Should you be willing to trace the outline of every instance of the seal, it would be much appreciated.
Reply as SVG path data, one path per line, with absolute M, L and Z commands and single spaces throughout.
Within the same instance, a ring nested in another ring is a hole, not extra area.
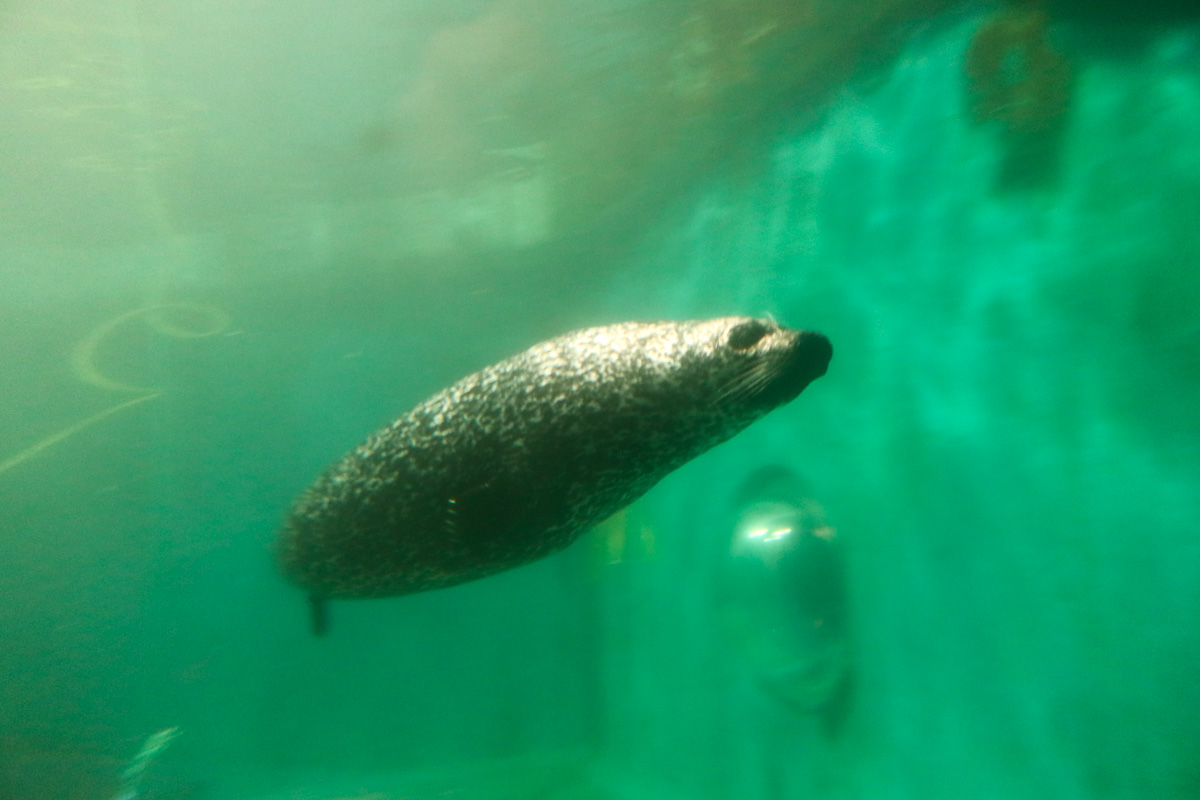
M 585 531 L 641 496 L 671 471 L 737 433 L 773 409 L 794 399 L 808 384 L 825 373 L 833 351 L 827 338 L 818 333 L 782 328 L 772 320 L 728 317 L 702 321 L 619 324 L 580 330 L 546 342 L 468 376 L 432 397 L 378 432 L 330 467 L 296 500 L 279 533 L 275 553 L 283 575 L 308 592 L 314 633 L 322 636 L 328 627 L 327 600 L 340 598 L 380 598 L 446 587 L 498 573 L 560 551 Z

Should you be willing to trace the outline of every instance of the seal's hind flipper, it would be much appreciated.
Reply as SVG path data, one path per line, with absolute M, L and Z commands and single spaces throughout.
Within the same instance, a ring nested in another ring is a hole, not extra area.
M 310 612 L 310 624 L 312 633 L 317 637 L 323 637 L 328 633 L 329 621 L 328 599 L 318 595 L 309 595 L 308 599 Z

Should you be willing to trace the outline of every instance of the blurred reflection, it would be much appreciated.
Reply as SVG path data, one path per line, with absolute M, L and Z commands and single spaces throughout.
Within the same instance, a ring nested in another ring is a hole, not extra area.
M 159 731 L 149 736 L 139 751 L 122 772 L 120 789 L 113 800 L 135 800 L 142 794 L 141 787 L 145 776 L 150 766 L 160 754 L 181 732 L 178 727 L 171 727 Z
M 1050 40 L 1049 19 L 1043 0 L 1012 0 L 992 14 L 975 33 L 965 56 L 964 70 L 967 84 L 969 116 L 973 122 L 997 127 L 1002 139 L 1003 150 L 996 187 L 1001 190 L 1037 188 L 1051 184 L 1057 178 L 1073 89 L 1073 66 Z
M 801 479 L 785 467 L 769 466 L 752 472 L 734 497 L 738 514 L 721 579 L 720 616 L 737 662 L 765 691 L 797 713 L 811 714 L 831 709 L 844 692 L 848 670 L 845 585 L 843 555 L 834 529 L 827 523 L 822 505 L 807 493 Z
M 5 472 L 116 413 L 159 397 L 166 392 L 165 388 L 135 384 L 111 377 L 98 365 L 98 352 L 114 334 L 135 319 L 143 320 L 153 334 L 176 339 L 199 339 L 226 333 L 231 324 L 229 316 L 222 310 L 212 306 L 190 303 L 159 303 L 141 307 L 116 316 L 96 327 L 76 345 L 71 358 L 73 375 L 80 381 L 101 390 L 134 394 L 138 395 L 82 419 L 40 440 L 0 462 L 0 474 Z

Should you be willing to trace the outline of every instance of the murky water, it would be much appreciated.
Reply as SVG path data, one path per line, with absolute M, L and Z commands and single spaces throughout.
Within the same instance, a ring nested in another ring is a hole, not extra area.
M 1200 633 L 1200 404 L 1200 22 L 1186 5 L 1019 3 L 979 6 L 876 0 L 837 5 L 776 0 L 554 4 L 538 0 L 95 4 L 30 0 L 0 6 L 0 753 L 0 798 L 18 800 L 297 798 L 1192 798 L 1200 788 Z M 329 637 L 312 638 L 302 594 L 278 577 L 270 548 L 287 507 L 325 465 L 425 397 L 473 371 L 571 329 L 626 320 L 689 319 L 762 314 L 829 335 L 836 352 L 829 372 L 791 404 L 666 478 L 644 498 L 557 557 L 461 587 L 389 600 L 338 603 Z

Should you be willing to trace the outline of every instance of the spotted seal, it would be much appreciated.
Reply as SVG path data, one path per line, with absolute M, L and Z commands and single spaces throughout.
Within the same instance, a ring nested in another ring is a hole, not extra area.
M 332 465 L 295 501 L 278 538 L 276 555 L 283 574 L 309 594 L 314 632 L 321 636 L 327 627 L 326 600 L 338 598 L 378 598 L 452 586 L 525 564 L 564 548 L 587 529 L 637 499 L 671 471 L 737 433 L 769 411 L 795 398 L 809 383 L 824 374 L 833 352 L 829 340 L 817 333 L 782 328 L 772 320 L 730 317 L 702 321 L 618 324 L 581 330 L 542 343 L 468 376 L 418 405 Z

